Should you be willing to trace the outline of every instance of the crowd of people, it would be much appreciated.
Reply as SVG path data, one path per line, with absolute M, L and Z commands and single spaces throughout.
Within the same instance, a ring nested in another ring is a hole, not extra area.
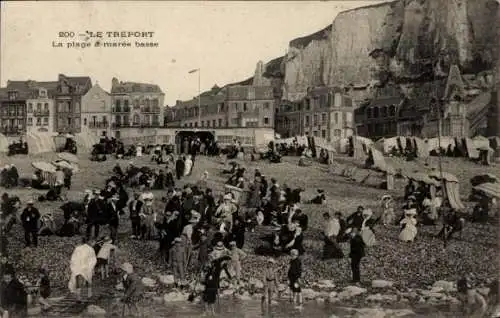
M 261 225 L 275 228 L 254 252 L 266 256 L 269 263 L 263 272 L 264 293 L 262 301 L 267 305 L 278 292 L 279 278 L 275 259 L 283 255 L 291 255 L 287 278 L 292 300 L 299 308 L 302 304 L 301 288 L 303 271 L 301 255 L 305 253 L 303 242 L 309 223 L 308 216 L 302 211 L 301 204 L 326 204 L 326 193 L 320 188 L 312 200 L 301 200 L 302 189 L 293 189 L 286 185 L 281 186 L 275 177 L 269 180 L 256 168 L 252 175 L 245 167 L 234 165 L 228 172 L 227 185 L 247 192 L 247 196 L 237 196 L 233 189 L 219 195 L 210 188 L 208 172 L 204 172 L 195 184 L 186 184 L 183 179 L 193 174 L 196 156 L 204 152 L 198 139 L 184 144 L 183 153 L 175 161 L 173 156 L 162 154 L 162 149 L 152 148 L 151 159 L 165 168 L 138 167 L 131 161 L 125 170 L 117 163 L 102 190 L 86 191 L 83 201 L 66 204 L 64 227 L 71 224 L 74 234 L 80 234 L 80 227 L 85 226 L 81 243 L 73 251 L 70 268 L 72 273 L 68 288 L 81 300 L 83 287 L 87 287 L 87 296 L 91 298 L 93 274 L 97 271 L 102 279 L 108 279 L 110 270 L 115 267 L 114 252 L 126 238 L 118 235 L 118 228 L 128 212 L 131 240 L 157 240 L 159 260 L 173 273 L 176 288 L 190 291 L 188 277 L 202 277 L 205 288 L 201 295 L 208 311 L 213 313 L 221 284 L 221 275 L 223 271 L 234 286 L 240 286 L 243 280 L 242 263 L 249 257 L 245 242 L 246 233 Z M 322 259 L 344 258 L 342 244 L 349 243 L 352 275 L 352 282 L 358 284 L 361 280 L 361 263 L 366 254 L 366 247 L 375 244 L 375 227 L 381 220 L 384 225 L 393 224 L 397 220 L 388 195 L 381 198 L 383 211 L 381 216 L 375 216 L 372 210 L 359 206 L 356 212 L 345 218 L 341 212 L 324 213 L 323 246 Z M 405 190 L 406 203 L 403 215 L 399 220 L 402 227 L 399 239 L 412 242 L 416 235 L 416 215 L 429 207 L 425 201 L 428 197 L 424 188 L 409 184 Z M 27 305 L 22 299 L 20 283 L 15 278 L 14 266 L 4 263 L 1 268 L 8 295 L 2 289 L 1 308 L 13 316 L 24 311 Z M 138 312 L 143 293 L 142 284 L 130 261 L 119 265 L 124 293 L 123 304 L 133 312 Z M 36 247 L 42 217 L 31 199 L 19 217 L 25 232 L 26 245 Z M 45 309 L 51 308 L 47 300 L 50 293 L 49 275 L 45 269 L 40 269 L 40 302 Z M 165 190 L 166 197 L 155 197 L 152 189 Z M 108 227 L 108 236 L 102 237 L 102 227 Z M 65 179 L 59 181 L 60 191 Z M 129 198 L 130 190 L 134 194 Z

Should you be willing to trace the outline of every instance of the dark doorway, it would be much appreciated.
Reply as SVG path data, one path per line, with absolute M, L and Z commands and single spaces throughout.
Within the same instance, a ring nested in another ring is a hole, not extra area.
M 209 131 L 180 131 L 176 134 L 175 141 L 176 153 L 179 154 L 188 152 L 186 151 L 184 142 L 186 141 L 189 142 L 195 138 L 200 138 L 201 142 L 203 142 L 207 143 L 207 141 L 211 141 L 215 138 L 213 133 Z

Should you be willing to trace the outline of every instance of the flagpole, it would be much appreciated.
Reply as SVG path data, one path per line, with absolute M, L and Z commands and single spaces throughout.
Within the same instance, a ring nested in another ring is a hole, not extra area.
M 198 110 L 198 126 L 201 126 L 201 69 L 198 69 Z

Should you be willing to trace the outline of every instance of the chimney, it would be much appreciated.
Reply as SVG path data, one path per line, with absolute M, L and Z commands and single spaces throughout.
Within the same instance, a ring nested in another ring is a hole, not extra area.
M 66 76 L 63 74 L 59 74 L 58 77 L 58 81 L 62 81 Z
M 112 87 L 118 86 L 119 84 L 119 82 L 117 78 L 113 77 L 112 80 Z

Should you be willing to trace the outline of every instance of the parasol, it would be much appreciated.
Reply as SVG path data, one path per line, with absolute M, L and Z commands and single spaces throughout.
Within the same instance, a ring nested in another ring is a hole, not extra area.
M 493 197 L 500 199 L 500 184 L 498 183 L 483 183 L 473 188 L 475 191 L 480 192 L 486 195 L 486 196 Z
M 32 166 L 36 169 L 47 172 L 55 172 L 56 170 L 55 166 L 49 163 L 41 161 L 37 161 L 39 162 L 32 162 Z
M 442 176 L 445 181 L 452 182 L 459 182 L 456 176 L 448 172 L 442 172 Z M 441 180 L 441 174 L 440 172 L 436 170 L 437 171 L 432 171 L 429 173 L 429 177 L 434 178 L 438 180 Z
M 78 163 L 79 161 L 77 157 L 73 154 L 65 152 L 61 153 L 58 153 L 58 157 L 63 160 L 72 163 Z
M 73 171 L 77 170 L 75 169 L 77 168 L 70 163 L 66 161 L 62 160 L 59 160 L 52 162 L 53 165 L 59 167 L 68 169 Z

